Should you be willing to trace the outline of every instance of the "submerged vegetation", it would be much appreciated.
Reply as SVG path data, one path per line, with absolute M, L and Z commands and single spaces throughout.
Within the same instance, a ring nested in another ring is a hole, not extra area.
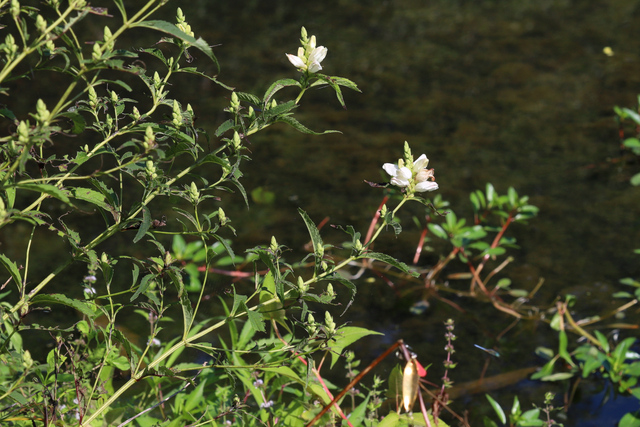
M 314 131 L 296 116 L 313 98 L 309 88 L 329 88 L 340 107 L 346 107 L 344 91 L 361 91 L 355 81 L 334 75 L 324 61 L 332 52 L 302 27 L 297 55 L 285 54 L 291 64 L 290 75 L 262 88 L 260 95 L 232 87 L 218 79 L 218 60 L 209 42 L 199 38 L 181 9 L 177 8 L 174 23 L 153 18 L 166 2 L 153 0 L 134 10 L 117 0 L 107 9 L 79 0 L 45 2 L 36 6 L 1 0 L 0 91 L 4 99 L 0 114 L 5 131 L 0 137 L 0 231 L 3 237 L 0 286 L 0 422 L 4 425 L 275 426 L 345 425 L 350 426 L 468 425 L 480 416 L 456 409 L 456 400 L 490 379 L 483 376 L 474 383 L 456 388 L 456 369 L 477 356 L 456 352 L 456 328 L 469 319 L 448 319 L 442 326 L 442 378 L 433 378 L 434 362 L 401 340 L 394 340 L 365 367 L 354 343 L 383 336 L 379 331 L 351 324 L 349 314 L 368 278 L 378 278 L 413 303 L 407 309 L 419 316 L 432 304 L 445 304 L 459 314 L 481 308 L 509 320 L 493 342 L 474 345 L 488 360 L 504 358 L 501 348 L 514 325 L 528 321 L 547 333 L 548 340 L 535 351 L 544 362 L 535 370 L 523 365 L 514 377 L 566 385 L 563 399 L 551 391 L 533 408 L 523 408 L 515 396 L 509 412 L 492 396 L 474 398 L 487 426 L 561 426 L 582 379 L 592 379 L 615 389 L 618 394 L 640 398 L 640 360 L 633 325 L 624 321 L 625 313 L 638 305 L 640 282 L 630 277 L 621 280 L 627 291 L 610 295 L 619 302 L 615 309 L 600 314 L 575 312 L 577 297 L 569 294 L 552 301 L 535 301 L 545 280 L 526 290 L 508 277 L 517 246 L 514 227 L 523 235 L 540 211 L 512 186 L 502 194 L 489 182 L 469 195 L 473 216 L 467 218 L 439 192 L 448 185 L 435 175 L 441 165 L 435 156 L 417 155 L 417 141 L 405 142 L 398 161 L 378 160 L 388 182 L 371 176 L 362 189 L 380 195 L 380 205 L 371 207 L 369 229 L 360 231 L 351 225 L 329 224 L 341 237 L 329 242 L 326 221 L 317 222 L 301 207 L 296 218 L 309 234 L 305 254 L 285 246 L 281 236 L 240 249 L 234 239 L 248 224 L 235 221 L 221 206 L 239 199 L 251 211 L 254 201 L 274 204 L 284 210 L 265 189 L 244 188 L 243 173 L 251 164 L 251 136 L 273 126 L 290 127 L 305 135 L 325 135 L 337 130 Z M 224 103 L 224 118 L 214 125 L 181 97 L 181 85 L 205 80 L 215 88 L 210 92 Z M 385 250 L 385 238 L 402 234 L 416 235 L 413 260 L 398 259 Z M 128 31 L 154 38 L 153 45 L 127 48 L 120 40 Z M 623 137 L 627 119 L 640 124 L 636 111 L 617 108 Z M 21 91 L 34 81 L 47 81 L 47 97 Z M 640 426 L 639 412 L 619 414 L 620 427 Z M 98 38 L 85 39 L 79 28 L 106 22 Z M 396 358 L 398 364 L 390 373 L 377 369 L 383 361 Z M 637 156 L 637 138 L 624 139 L 623 146 Z M 145 337 L 129 323 L 134 317 L 147 326 Z M 428 251 L 435 262 L 426 268 L 420 260 Z

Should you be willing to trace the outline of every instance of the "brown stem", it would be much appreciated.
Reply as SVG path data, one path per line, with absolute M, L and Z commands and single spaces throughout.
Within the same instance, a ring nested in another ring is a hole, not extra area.
M 388 348 L 384 353 L 379 356 L 370 364 L 359 374 L 328 404 L 323 408 L 319 414 L 306 425 L 306 427 L 310 427 L 318 420 L 339 400 L 360 381 L 363 377 L 392 352 L 399 346 L 403 345 L 403 340 L 399 340 Z M 404 350 L 406 353 L 406 348 Z

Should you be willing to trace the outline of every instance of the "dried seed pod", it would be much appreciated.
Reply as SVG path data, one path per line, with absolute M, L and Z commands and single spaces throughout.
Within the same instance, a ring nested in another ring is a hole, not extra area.
M 419 385 L 419 375 L 415 359 L 411 359 L 406 365 L 404 369 L 402 385 L 403 405 L 406 412 L 410 411 L 416 399 Z

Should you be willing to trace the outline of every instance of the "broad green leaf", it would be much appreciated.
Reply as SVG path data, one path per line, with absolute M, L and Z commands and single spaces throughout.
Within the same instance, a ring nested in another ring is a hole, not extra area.
M 351 327 L 347 326 L 339 329 L 334 337 L 330 346 L 332 359 L 331 364 L 332 369 L 344 349 L 345 348 L 354 342 L 368 335 L 384 335 L 382 333 L 359 327 Z
M 30 304 L 49 304 L 53 303 L 65 305 L 73 308 L 79 311 L 85 315 L 89 317 L 93 317 L 95 313 L 95 309 L 93 308 L 93 304 L 82 301 L 75 299 L 73 299 L 61 294 L 39 294 L 35 296 L 30 300 Z
M 69 203 L 70 201 L 67 195 L 64 191 L 53 185 L 47 184 L 23 183 L 18 183 L 16 186 L 17 188 L 36 192 L 47 194 L 64 202 Z
M 108 211 L 112 208 L 105 200 L 107 198 L 99 192 L 89 188 L 77 187 L 73 189 L 73 197 L 80 200 L 86 201 Z

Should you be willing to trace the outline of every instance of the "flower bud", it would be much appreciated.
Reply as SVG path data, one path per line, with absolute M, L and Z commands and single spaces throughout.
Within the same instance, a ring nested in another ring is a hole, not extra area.
M 117 104 L 119 99 L 117 93 L 115 91 L 111 91 L 110 95 L 110 99 L 113 104 Z
M 36 107 L 36 120 L 43 125 L 49 124 L 48 123 L 49 117 L 51 113 L 47 110 L 46 105 L 42 99 L 38 99 Z
M 309 285 L 305 283 L 302 277 L 300 276 L 299 275 L 297 282 L 297 287 L 300 294 L 305 294 L 309 289 Z
M 330 313 L 328 312 L 329 311 L 325 312 L 325 326 L 327 330 L 328 333 L 331 334 L 335 333 L 336 327 L 336 325 Z
M 154 87 L 156 90 L 160 90 L 162 89 L 163 83 L 157 71 L 155 73 L 154 71 L 153 79 Z
M 145 149 L 145 152 L 154 147 L 155 147 L 155 135 L 152 126 L 147 126 L 145 130 L 145 133 L 143 145 Z M 135 111 L 134 114 L 135 116 Z
M 98 99 L 97 94 L 93 86 L 90 86 L 88 90 L 89 102 L 89 106 L 93 109 L 95 110 L 98 104 Z
M 316 254 L 317 257 L 322 258 L 324 255 L 324 248 L 322 244 L 320 243 L 318 243 L 314 248 L 314 250 Z
M 231 98 L 230 107 L 229 111 L 233 113 L 235 113 L 239 111 L 240 106 L 240 102 L 238 97 L 236 93 L 232 91 Z
M 335 298 L 336 294 L 331 283 L 330 282 L 327 286 L 326 291 L 327 295 L 331 297 L 332 299 Z
M 149 179 L 153 179 L 157 177 L 156 168 L 154 162 L 151 160 L 147 160 L 146 163 L 145 172 L 147 176 Z
M 234 149 L 237 151 L 242 147 L 242 143 L 239 135 L 237 131 L 234 131 L 233 140 L 232 139 Z
M 133 117 L 135 121 L 139 121 L 141 117 L 141 115 L 138 109 L 134 105 L 132 112 Z
M 317 324 L 314 317 L 311 313 L 308 314 L 307 323 L 307 327 L 309 335 L 312 336 L 317 332 Z
M 23 144 L 27 144 L 29 141 L 29 128 L 26 122 L 24 121 L 20 121 L 17 128 L 18 139 L 19 143 Z
M 103 33 L 104 43 L 105 41 L 104 48 L 106 50 L 112 50 L 114 46 L 113 37 L 113 35 L 109 27 L 105 26 L 104 29 Z
M 173 102 L 172 120 L 172 124 L 177 127 L 180 127 L 182 123 L 182 116 L 181 112 L 180 107 L 177 100 L 174 99 Z
M 272 236 L 271 241 L 269 248 L 269 250 L 275 254 L 278 251 L 279 247 L 279 246 L 275 237 L 276 236 Z
M 40 15 L 38 15 L 36 19 L 36 27 L 41 33 L 45 33 L 46 32 L 47 24 L 44 18 Z
M 100 60 L 102 56 L 102 51 L 101 47 L 98 43 L 94 43 L 93 47 L 92 58 L 94 60 Z
M 16 0 L 11 0 L 10 8 L 10 12 L 14 19 L 17 19 L 20 14 L 20 3 Z
M 357 252 L 361 252 L 363 248 L 363 246 L 360 240 L 361 239 L 357 239 L 354 247 Z
M 16 54 L 18 50 L 18 47 L 15 41 L 15 39 L 12 34 L 8 34 L 5 38 L 5 47 L 4 45 L 3 50 L 7 55 L 7 60 L 13 59 L 13 58 Z
M 220 222 L 221 226 L 225 226 L 228 223 L 229 219 L 227 218 L 225 213 L 221 207 L 219 207 L 218 212 L 218 218 Z
M 189 196 L 191 199 L 192 203 L 197 203 L 200 197 L 200 193 L 198 189 L 196 184 L 192 181 L 190 185 L 189 192 Z
M 412 165 L 414 161 L 410 147 L 407 141 L 405 141 L 404 148 L 404 161 L 405 161 L 407 165 Z M 398 166 L 402 167 L 402 164 Z

